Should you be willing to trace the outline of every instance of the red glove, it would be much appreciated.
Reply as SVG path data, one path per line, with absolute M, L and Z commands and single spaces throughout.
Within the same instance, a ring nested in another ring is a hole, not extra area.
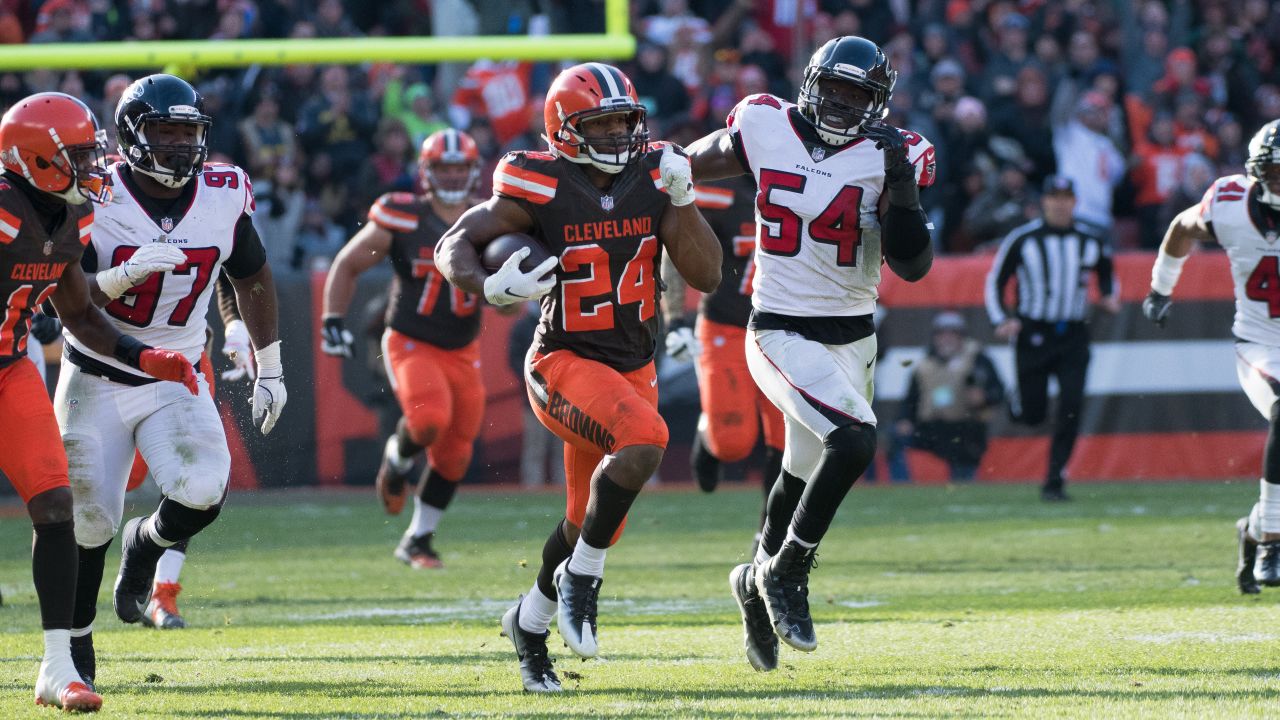
M 141 353 L 139 357 L 139 367 L 147 374 L 158 379 L 182 383 L 193 395 L 198 395 L 198 385 L 194 370 L 191 364 L 182 354 L 175 351 L 155 348 L 149 348 Z

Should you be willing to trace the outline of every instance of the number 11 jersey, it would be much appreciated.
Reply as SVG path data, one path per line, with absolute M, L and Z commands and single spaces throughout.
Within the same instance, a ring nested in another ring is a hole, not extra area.
M 765 93 L 745 97 L 728 116 L 728 128 L 740 161 L 756 178 L 757 257 L 752 299 L 754 310 L 795 317 L 840 317 L 869 315 L 874 311 L 881 266 L 879 203 L 884 184 L 884 153 L 871 141 L 860 137 L 843 146 L 825 145 L 795 105 Z M 910 162 L 914 165 L 918 184 L 924 188 L 934 183 L 934 148 L 923 136 L 903 130 Z

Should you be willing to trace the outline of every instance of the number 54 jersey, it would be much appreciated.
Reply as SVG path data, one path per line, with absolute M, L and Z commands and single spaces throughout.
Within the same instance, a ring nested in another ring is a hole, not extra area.
M 1253 179 L 1244 175 L 1234 175 L 1217 179 L 1206 192 L 1199 207 L 1200 215 L 1217 242 L 1227 251 L 1233 280 L 1236 307 L 1232 331 L 1238 339 L 1280 348 L 1280 241 L 1280 227 L 1271 227 L 1272 212 L 1259 201 L 1261 189 Z
M 871 140 L 860 138 L 840 147 L 824 144 L 796 106 L 766 93 L 745 97 L 728 116 L 728 128 L 740 161 L 756 178 L 757 256 L 752 301 L 755 310 L 790 316 L 827 317 L 868 315 L 874 311 L 882 257 L 878 206 L 884 185 L 884 155 Z M 917 133 L 902 131 L 919 186 L 928 187 L 935 179 L 934 146 Z
M 248 176 L 239 166 L 207 163 L 202 174 L 188 181 L 178 198 L 159 200 L 142 194 L 127 165 L 119 162 L 111 167 L 113 198 L 95 211 L 95 232 L 80 261 L 85 273 L 95 273 L 121 264 L 146 243 L 167 243 L 180 247 L 188 260 L 170 272 L 156 273 L 102 308 L 117 328 L 147 344 L 180 351 L 194 365 L 198 365 L 205 346 L 206 314 L 218 273 L 224 266 L 232 278 L 250 277 L 265 265 L 265 253 L 250 220 L 255 205 Z M 68 333 L 66 354 L 73 363 L 106 372 L 141 378 L 138 373 L 114 358 L 95 353 Z

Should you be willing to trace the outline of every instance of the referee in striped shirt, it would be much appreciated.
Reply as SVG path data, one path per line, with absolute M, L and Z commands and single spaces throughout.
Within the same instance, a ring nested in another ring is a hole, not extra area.
M 1013 341 L 1017 380 L 1016 391 L 1010 395 L 1010 411 L 1014 422 L 1038 426 L 1047 416 L 1047 387 L 1050 374 L 1057 377 L 1059 393 L 1046 478 L 1040 493 L 1043 501 L 1066 501 L 1063 475 L 1078 435 L 1090 351 L 1087 325 L 1089 276 L 1095 273 L 1102 297 L 1100 305 L 1113 314 L 1119 310 L 1119 287 L 1113 272 L 1110 249 L 1097 228 L 1073 217 L 1076 201 L 1072 180 L 1064 176 L 1047 177 L 1041 202 L 1043 217 L 1013 230 L 1002 242 L 986 280 L 985 301 L 997 337 Z M 1008 283 L 1016 277 L 1016 303 L 1009 309 L 1004 301 Z

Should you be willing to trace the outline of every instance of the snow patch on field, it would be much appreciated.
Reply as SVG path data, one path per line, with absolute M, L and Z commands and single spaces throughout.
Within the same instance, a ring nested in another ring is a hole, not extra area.
M 1185 642 L 1228 643 L 1244 643 L 1273 641 L 1280 637 L 1274 634 L 1264 633 L 1234 633 L 1203 631 L 1178 631 L 1178 632 L 1146 634 L 1132 636 L 1127 639 L 1135 641 L 1156 644 L 1168 644 Z
M 514 603 L 514 599 L 477 599 L 461 601 L 426 601 L 421 605 L 413 607 L 358 607 L 323 613 L 291 614 L 287 619 L 300 622 L 333 620 L 399 618 L 412 623 L 433 623 L 460 620 L 490 619 L 499 617 Z M 691 599 L 661 600 L 625 600 L 600 600 L 601 614 L 612 613 L 619 615 L 666 615 L 722 612 L 731 608 L 730 601 L 714 601 Z

